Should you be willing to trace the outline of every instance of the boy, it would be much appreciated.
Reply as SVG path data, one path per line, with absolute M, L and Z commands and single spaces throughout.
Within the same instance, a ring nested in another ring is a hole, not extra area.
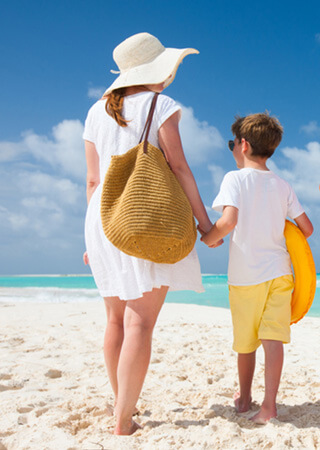
M 232 232 L 230 239 L 228 275 L 230 309 L 232 314 L 234 339 L 233 348 L 238 354 L 238 368 L 240 392 L 235 394 L 234 399 L 237 412 L 246 412 L 251 408 L 251 387 L 254 373 L 256 349 L 262 344 L 265 354 L 265 395 L 260 411 L 250 419 L 262 425 L 277 416 L 276 397 L 279 386 L 283 362 L 283 344 L 290 341 L 291 298 L 293 287 L 293 279 L 289 254 L 286 249 L 285 238 L 283 233 L 286 217 L 292 218 L 307 238 L 313 233 L 313 227 L 290 185 L 268 169 L 266 164 L 281 141 L 283 130 L 278 120 L 266 114 L 254 114 L 243 118 L 237 117 L 231 129 L 235 139 L 228 142 L 239 170 L 233 171 L 226 174 L 222 182 L 219 193 L 213 203 L 213 209 L 224 212 L 207 234 L 202 234 L 201 240 L 210 247 L 221 245 L 223 237 Z

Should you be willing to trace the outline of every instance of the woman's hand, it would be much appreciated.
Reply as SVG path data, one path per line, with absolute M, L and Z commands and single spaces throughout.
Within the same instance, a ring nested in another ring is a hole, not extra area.
M 87 204 L 89 204 L 91 198 L 96 189 L 100 183 L 99 164 L 99 156 L 96 149 L 95 144 L 89 141 L 85 141 L 85 148 L 87 167 Z
M 86 252 L 88 251 L 84 252 L 83 256 L 83 260 L 85 265 L 90 265 L 89 260 L 88 253 Z

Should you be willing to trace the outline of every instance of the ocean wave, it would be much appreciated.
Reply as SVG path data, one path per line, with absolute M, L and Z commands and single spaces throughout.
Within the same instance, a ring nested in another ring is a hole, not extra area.
M 14 302 L 57 303 L 66 303 L 95 301 L 101 299 L 97 289 L 67 289 L 47 287 L 48 288 L 25 287 L 27 288 L 0 288 L 0 303 L 8 302 L 10 303 Z

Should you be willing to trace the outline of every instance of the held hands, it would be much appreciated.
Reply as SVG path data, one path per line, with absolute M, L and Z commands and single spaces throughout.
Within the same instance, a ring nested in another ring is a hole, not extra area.
M 221 246 L 224 242 L 223 238 L 222 240 L 221 238 L 220 240 L 213 244 L 211 244 L 207 243 L 206 245 L 210 248 L 215 248 Z M 203 239 L 204 238 L 200 238 L 201 241 L 205 243 Z
M 209 242 L 208 237 L 208 233 L 206 233 L 201 229 L 199 225 L 198 224 L 197 228 L 200 233 L 202 237 L 199 239 L 203 242 L 210 248 L 215 248 L 221 246 L 224 242 L 223 238 L 215 242 Z

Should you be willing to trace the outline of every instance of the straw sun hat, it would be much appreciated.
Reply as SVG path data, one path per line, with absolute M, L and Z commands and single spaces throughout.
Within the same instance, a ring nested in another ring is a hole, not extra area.
M 184 57 L 190 54 L 198 54 L 198 50 L 191 48 L 180 49 L 172 48 L 165 48 L 157 38 L 150 34 L 145 32 L 131 36 L 118 45 L 113 52 L 113 58 L 120 70 L 119 72 L 111 71 L 113 73 L 119 73 L 118 77 L 105 92 L 104 96 L 108 95 L 112 90 L 124 87 L 149 84 L 157 84 L 167 82 L 166 87 L 173 81 L 178 67 Z

